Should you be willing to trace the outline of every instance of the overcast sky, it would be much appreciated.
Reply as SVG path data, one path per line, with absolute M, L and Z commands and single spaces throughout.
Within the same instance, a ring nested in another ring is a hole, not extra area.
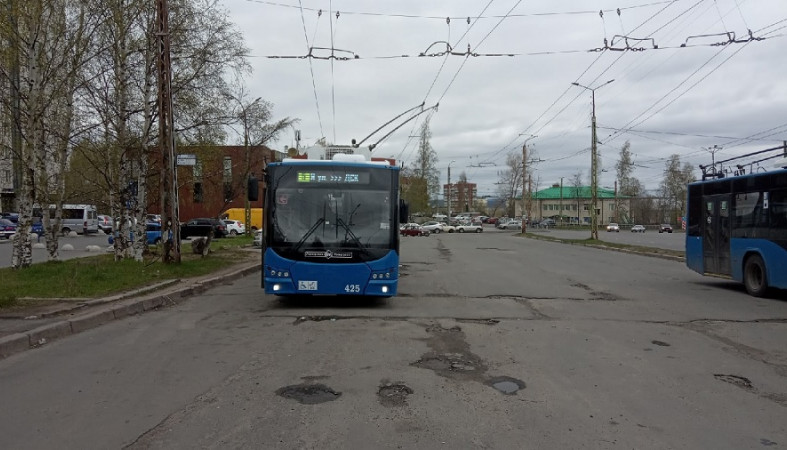
M 331 143 L 348 145 L 353 138 L 359 141 L 391 119 L 424 102 L 424 109 L 440 104 L 407 123 L 374 148 L 373 156 L 392 157 L 410 165 L 416 154 L 418 128 L 428 116 L 443 184 L 449 163 L 454 181 L 464 171 L 469 181 L 478 184 L 479 195 L 493 195 L 508 152 L 520 152 L 524 141 L 539 159 L 533 182 L 543 189 L 563 178 L 566 185 L 578 171 L 589 184 L 591 129 L 591 91 L 572 85 L 572 81 L 593 89 L 614 78 L 613 82 L 595 90 L 602 186 L 613 187 L 620 148 L 628 139 L 636 166 L 634 175 L 650 190 L 659 187 L 666 159 L 673 153 L 694 166 L 711 163 L 712 147 L 717 160 L 781 145 L 787 134 L 787 0 L 538 0 L 277 0 L 223 0 L 231 18 L 245 35 L 254 72 L 247 83 L 251 98 L 262 97 L 274 104 L 274 117 L 298 118 L 303 147 L 324 136 Z M 373 143 L 411 116 L 405 115 L 363 143 Z M 279 150 L 295 144 L 292 131 L 271 146 Z M 317 58 L 333 56 L 352 59 L 284 58 L 307 55 L 309 47 Z M 449 48 L 462 55 L 440 55 Z M 603 50 L 606 38 L 608 47 L 627 51 Z M 475 56 L 465 57 L 468 47 Z

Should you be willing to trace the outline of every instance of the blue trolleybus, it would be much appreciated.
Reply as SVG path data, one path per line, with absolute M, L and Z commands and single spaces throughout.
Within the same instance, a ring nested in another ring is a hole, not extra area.
M 288 159 L 267 165 L 265 178 L 267 185 L 264 202 L 263 270 L 262 281 L 266 293 L 283 296 L 294 295 L 346 295 L 390 297 L 396 295 L 399 272 L 399 232 L 400 212 L 406 213 L 406 208 L 399 205 L 399 167 L 387 161 L 368 161 L 361 155 L 340 155 L 331 160 Z
M 688 187 L 688 209 L 686 245 L 686 262 L 689 268 L 702 274 L 729 277 L 744 284 L 749 294 L 759 297 L 765 295 L 769 287 L 787 289 L 787 169 L 751 174 L 691 183 Z

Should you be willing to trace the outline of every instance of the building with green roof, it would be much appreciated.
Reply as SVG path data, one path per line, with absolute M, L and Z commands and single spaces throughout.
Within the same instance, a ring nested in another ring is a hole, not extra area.
M 590 224 L 591 218 L 591 186 L 562 186 L 558 184 L 532 193 L 530 202 L 525 207 L 527 216 L 534 220 L 553 219 L 558 223 L 571 224 Z M 630 198 L 617 195 L 615 190 L 598 187 L 597 194 L 596 211 L 599 225 L 611 222 L 626 222 L 630 208 Z M 522 202 L 520 197 L 516 202 L 515 210 L 519 217 L 522 213 Z

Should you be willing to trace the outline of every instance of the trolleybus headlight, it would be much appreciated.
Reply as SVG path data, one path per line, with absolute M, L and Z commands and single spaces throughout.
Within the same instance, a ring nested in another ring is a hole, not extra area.
M 373 279 L 377 279 L 377 274 L 375 273 L 373 273 L 372 277 Z
M 389 271 L 387 274 L 386 272 L 386 278 L 390 278 L 391 275 Z
M 382 286 L 382 292 L 384 293 L 388 293 L 388 286 Z M 274 289 L 275 291 L 275 286 Z
M 273 287 L 273 291 L 279 291 L 281 288 L 280 284 L 274 284 Z
M 284 277 L 289 277 L 289 274 L 286 270 L 283 274 Z

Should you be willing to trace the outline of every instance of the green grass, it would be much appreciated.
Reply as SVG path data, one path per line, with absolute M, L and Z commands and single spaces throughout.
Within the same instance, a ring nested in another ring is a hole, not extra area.
M 26 269 L 0 268 L 0 277 L 3 281 L 0 293 L 0 308 L 23 306 L 25 298 L 51 299 L 58 298 L 94 298 L 145 286 L 168 280 L 195 277 L 211 273 L 246 259 L 253 254 L 239 248 L 251 244 L 252 237 L 242 236 L 229 239 L 215 240 L 211 245 L 211 253 L 206 257 L 192 254 L 188 244 L 181 246 L 181 264 L 162 264 L 159 247 L 150 247 L 151 252 L 140 262 L 130 260 L 114 261 L 113 255 L 108 254 L 55 262 L 37 263 Z

